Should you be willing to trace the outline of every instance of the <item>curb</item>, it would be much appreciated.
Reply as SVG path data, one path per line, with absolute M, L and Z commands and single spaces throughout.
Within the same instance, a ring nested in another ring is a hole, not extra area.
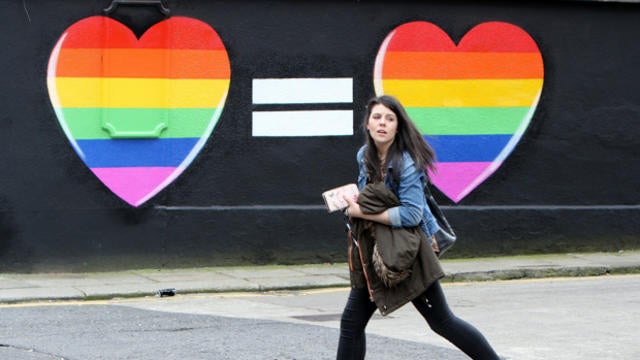
M 134 270 L 121 272 L 81 274 L 73 273 L 21 274 L 0 274 L 0 304 L 11 304 L 44 301 L 88 301 L 155 296 L 159 297 L 191 294 L 283 291 L 295 291 L 324 288 L 345 287 L 350 285 L 347 263 L 314 265 L 209 268 L 160 270 Z M 640 251 L 615 253 L 571 254 L 554 255 L 441 260 L 447 276 L 440 281 L 444 283 L 571 277 L 579 277 L 630 274 L 640 274 Z

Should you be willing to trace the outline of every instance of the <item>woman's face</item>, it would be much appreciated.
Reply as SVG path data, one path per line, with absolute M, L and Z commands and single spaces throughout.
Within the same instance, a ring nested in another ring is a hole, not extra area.
M 378 148 L 388 148 L 394 141 L 398 126 L 398 121 L 394 112 L 382 104 L 377 104 L 372 107 L 368 120 L 367 118 L 366 128 Z

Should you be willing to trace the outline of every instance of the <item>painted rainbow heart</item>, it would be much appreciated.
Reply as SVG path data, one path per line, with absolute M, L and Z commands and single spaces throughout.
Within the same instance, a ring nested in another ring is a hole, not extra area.
M 62 35 L 53 49 L 48 63 L 47 82 L 50 99 L 60 124 L 75 151 L 96 176 L 114 193 L 133 206 L 141 205 L 174 181 L 189 165 L 207 141 L 220 116 L 227 96 L 230 80 L 230 65 L 227 52 L 218 34 L 206 23 L 188 17 L 173 17 L 155 24 L 138 40 L 128 27 L 108 17 L 96 16 L 83 19 L 70 26 Z
M 457 203 L 477 187 L 499 168 L 520 140 L 529 124 L 539 100 L 543 84 L 543 60 L 536 43 L 525 31 L 514 25 L 502 22 L 489 22 L 480 24 L 469 31 L 456 46 L 445 32 L 432 23 L 417 21 L 404 24 L 393 30 L 384 40 L 377 55 L 374 72 L 374 84 L 377 94 L 395 95 L 403 104 L 421 132 L 433 147 L 438 157 L 437 174 L 432 174 L 432 181 L 444 194 Z

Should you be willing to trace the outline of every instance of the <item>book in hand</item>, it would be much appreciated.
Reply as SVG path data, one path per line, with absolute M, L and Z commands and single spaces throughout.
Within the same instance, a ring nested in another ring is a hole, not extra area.
M 345 196 L 354 200 L 357 200 L 358 193 L 359 193 L 357 185 L 354 183 L 349 184 L 334 188 L 321 193 L 329 212 L 332 212 L 345 209 L 349 204 L 344 199 Z

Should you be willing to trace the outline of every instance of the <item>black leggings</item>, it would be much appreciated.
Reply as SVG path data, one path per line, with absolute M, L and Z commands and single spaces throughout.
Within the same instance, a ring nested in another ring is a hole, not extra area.
M 473 326 L 454 315 L 449 308 L 440 284 L 436 281 L 433 285 L 429 287 L 423 295 L 416 298 L 411 302 L 425 319 L 432 330 L 445 338 L 473 359 L 478 360 L 493 360 L 500 359 L 483 335 Z M 337 356 L 337 360 L 364 360 L 366 351 L 365 328 L 376 309 L 376 304 L 370 301 L 367 289 L 352 289 L 350 294 L 341 319 L 339 344 Z

